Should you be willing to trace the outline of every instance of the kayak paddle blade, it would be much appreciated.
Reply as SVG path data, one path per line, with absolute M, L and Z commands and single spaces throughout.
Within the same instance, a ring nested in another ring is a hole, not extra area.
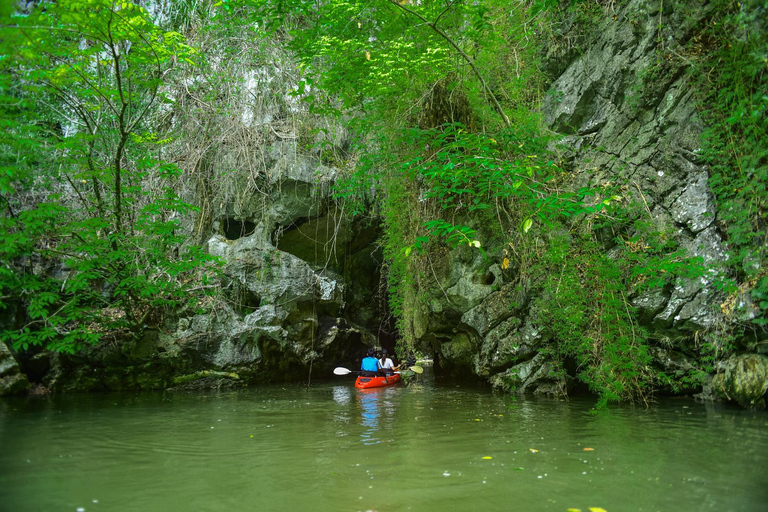
M 349 369 L 341 367 L 338 367 L 334 369 L 333 373 L 336 375 L 346 375 L 350 373 L 353 373 Z
M 410 370 L 417 374 L 421 374 L 424 371 L 422 367 L 418 366 L 413 366 L 409 367 Z

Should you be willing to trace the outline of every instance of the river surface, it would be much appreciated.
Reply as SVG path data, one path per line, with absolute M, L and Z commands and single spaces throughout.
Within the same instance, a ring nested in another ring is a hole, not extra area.
M 350 376 L 311 387 L 279 386 L 233 391 L 190 393 L 97 394 L 0 400 L 0 509 L 4 511 L 368 511 L 559 511 L 596 507 L 609 511 L 768 511 L 768 413 L 684 400 L 665 400 L 649 408 L 618 406 L 594 414 L 594 400 L 515 399 L 480 388 L 436 384 L 428 379 L 421 384 L 358 392 Z

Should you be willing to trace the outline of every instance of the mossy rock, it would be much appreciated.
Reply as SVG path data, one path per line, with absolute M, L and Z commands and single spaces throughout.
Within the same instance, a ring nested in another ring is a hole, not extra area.
M 125 389 L 126 385 L 123 377 L 119 375 L 113 373 L 106 376 L 104 380 L 104 385 L 111 391 L 121 391 Z
M 161 375 L 153 373 L 139 373 L 136 378 L 137 383 L 139 387 L 143 390 L 155 390 L 164 389 L 166 386 L 166 379 Z
M 464 333 L 459 333 L 453 337 L 451 341 L 441 345 L 440 350 L 442 354 L 442 359 L 444 366 L 452 368 L 471 368 L 472 364 L 473 347 L 470 339 L 468 335 Z
M 173 383 L 176 385 L 181 385 L 193 381 L 203 379 L 225 379 L 240 380 L 240 377 L 237 373 L 207 370 L 180 376 L 174 378 Z
M 493 387 L 511 393 L 515 392 L 524 382 L 518 373 L 514 371 L 508 371 L 496 374 L 490 377 L 489 381 Z
M 725 371 L 714 376 L 712 383 L 714 391 L 721 397 L 735 401 L 744 408 L 765 408 L 764 396 L 768 387 L 768 358 L 757 354 L 749 354 L 733 357 L 724 363 Z
M 27 376 L 21 373 L 15 373 L 17 374 L 10 375 L 0 378 L 0 396 L 4 396 L 20 394 L 26 391 L 30 386 Z

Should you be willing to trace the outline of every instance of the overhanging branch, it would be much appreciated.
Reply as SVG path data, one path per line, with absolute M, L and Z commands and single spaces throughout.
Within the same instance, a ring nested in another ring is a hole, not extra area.
M 436 22 L 431 22 L 420 14 L 408 8 L 396 0 L 386 0 L 399 9 L 419 19 L 441 37 L 446 40 L 469 65 L 492 101 L 495 109 L 501 117 L 508 128 L 511 128 L 511 123 L 501 107 L 496 97 L 490 89 L 479 71 L 472 60 L 463 50 L 458 44 L 439 27 L 437 26 Z M 438 17 L 436 21 L 454 4 L 452 2 Z

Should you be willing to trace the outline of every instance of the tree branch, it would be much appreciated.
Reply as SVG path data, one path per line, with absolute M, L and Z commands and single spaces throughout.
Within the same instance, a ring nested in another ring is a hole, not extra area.
M 499 103 L 496 97 L 492 92 L 472 60 L 457 43 L 440 28 L 436 24 L 436 22 L 431 22 L 418 13 L 409 9 L 395 0 L 386 0 L 399 9 L 419 19 L 432 29 L 437 34 L 448 42 L 469 65 L 485 90 L 490 97 L 497 112 L 502 118 L 506 126 L 510 129 L 511 123 Z M 438 17 L 438 20 L 453 4 L 452 2 Z

